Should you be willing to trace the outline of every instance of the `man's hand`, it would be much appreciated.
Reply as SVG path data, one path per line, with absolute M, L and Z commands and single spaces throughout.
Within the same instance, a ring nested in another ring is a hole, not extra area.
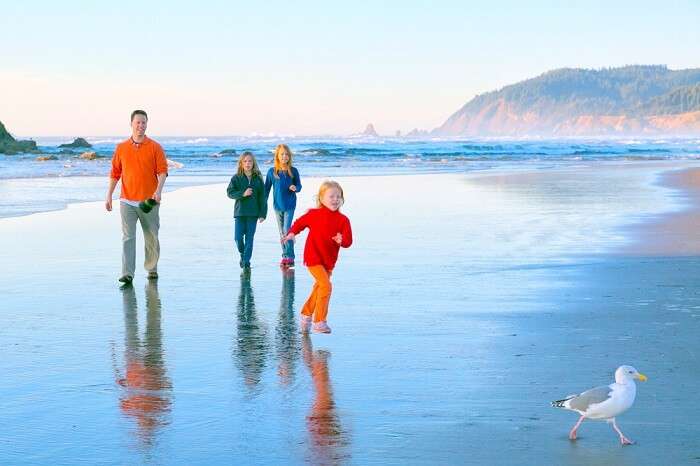
M 331 238 L 338 244 L 341 244 L 342 242 L 342 235 L 341 233 L 337 233 L 336 235 Z
M 258 219 L 258 223 L 262 223 L 265 219 L 266 218 L 261 217 Z
M 118 182 L 118 180 L 110 177 L 108 190 L 107 190 L 105 202 L 105 209 L 109 212 L 113 211 L 112 210 L 112 199 L 115 187 Z
M 289 188 L 290 191 L 295 192 L 297 191 L 297 189 L 295 185 L 290 185 Z
M 295 234 L 290 232 L 284 237 L 283 237 L 281 241 L 283 244 L 289 241 L 294 241 L 295 237 Z
M 253 192 L 252 188 L 248 188 L 244 191 L 243 196 L 246 197 L 251 196 Z
M 158 203 L 162 202 L 161 201 L 161 192 L 156 190 L 152 196 L 152 200 L 153 199 Z

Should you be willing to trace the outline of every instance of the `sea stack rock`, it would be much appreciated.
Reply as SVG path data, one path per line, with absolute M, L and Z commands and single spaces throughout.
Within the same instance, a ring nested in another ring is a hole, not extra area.
M 378 135 L 372 123 L 369 123 L 361 134 L 362 136 L 377 137 L 378 137 Z
M 428 132 L 426 130 L 422 130 L 417 128 L 414 128 L 414 129 L 407 133 L 405 137 L 413 138 L 417 138 L 424 137 L 428 136 Z
M 92 148 L 92 145 L 87 142 L 84 138 L 75 138 L 73 142 L 68 144 L 62 144 L 57 147 L 60 148 L 65 148 L 69 149 L 76 148 Z
M 30 140 L 18 141 L 8 132 L 2 122 L 0 122 L 0 153 L 3 153 L 7 155 L 11 155 L 22 152 L 29 152 L 37 150 L 36 142 Z

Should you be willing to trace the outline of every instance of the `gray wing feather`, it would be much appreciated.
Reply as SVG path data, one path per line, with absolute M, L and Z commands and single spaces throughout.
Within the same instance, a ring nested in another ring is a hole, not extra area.
M 603 402 L 610 398 L 612 390 L 609 386 L 599 386 L 584 392 L 573 398 L 569 402 L 569 406 L 573 409 L 585 412 L 589 407 L 591 405 Z

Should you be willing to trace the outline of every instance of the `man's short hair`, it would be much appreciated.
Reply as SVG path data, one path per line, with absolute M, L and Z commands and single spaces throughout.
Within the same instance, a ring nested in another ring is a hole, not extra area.
M 138 109 L 136 110 L 135 110 L 131 113 L 131 117 L 130 121 L 134 122 L 133 121 L 134 117 L 137 115 L 143 115 L 148 121 L 148 117 L 146 111 Z

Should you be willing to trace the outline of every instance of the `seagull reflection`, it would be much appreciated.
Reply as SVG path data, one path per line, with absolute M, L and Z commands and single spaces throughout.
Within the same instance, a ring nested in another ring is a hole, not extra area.
M 168 418 L 171 408 L 172 385 L 167 375 L 163 353 L 161 323 L 161 304 L 156 283 L 150 280 L 146 288 L 146 325 L 143 338 L 139 337 L 137 301 L 133 285 L 122 288 L 125 331 L 125 371 L 123 375 L 117 366 L 116 355 L 113 350 L 113 360 L 117 383 L 124 388 L 120 398 L 120 408 L 123 414 L 135 420 L 137 424 L 136 435 L 143 446 L 152 446 L 160 427 L 169 424 Z
M 236 363 L 243 377 L 245 385 L 251 389 L 255 389 L 260 382 L 265 366 L 267 354 L 269 348 L 267 327 L 257 317 L 250 278 L 249 274 L 241 274 L 240 291 L 237 308 L 237 340 L 234 352 Z
M 311 374 L 314 386 L 314 400 L 307 418 L 307 426 L 310 437 L 311 464 L 338 464 L 346 462 L 350 456 L 346 448 L 349 443 L 349 436 L 342 426 L 336 408 L 333 396 L 328 363 L 331 353 L 326 350 L 313 350 L 311 339 L 307 333 L 301 336 L 303 359 Z
M 279 312 L 276 330 L 276 351 L 278 363 L 278 368 L 277 372 L 280 384 L 286 386 L 294 383 L 295 375 L 295 364 L 299 356 L 300 350 L 300 345 L 298 331 L 294 309 L 295 277 L 293 270 L 288 270 L 283 272 L 283 278 Z

